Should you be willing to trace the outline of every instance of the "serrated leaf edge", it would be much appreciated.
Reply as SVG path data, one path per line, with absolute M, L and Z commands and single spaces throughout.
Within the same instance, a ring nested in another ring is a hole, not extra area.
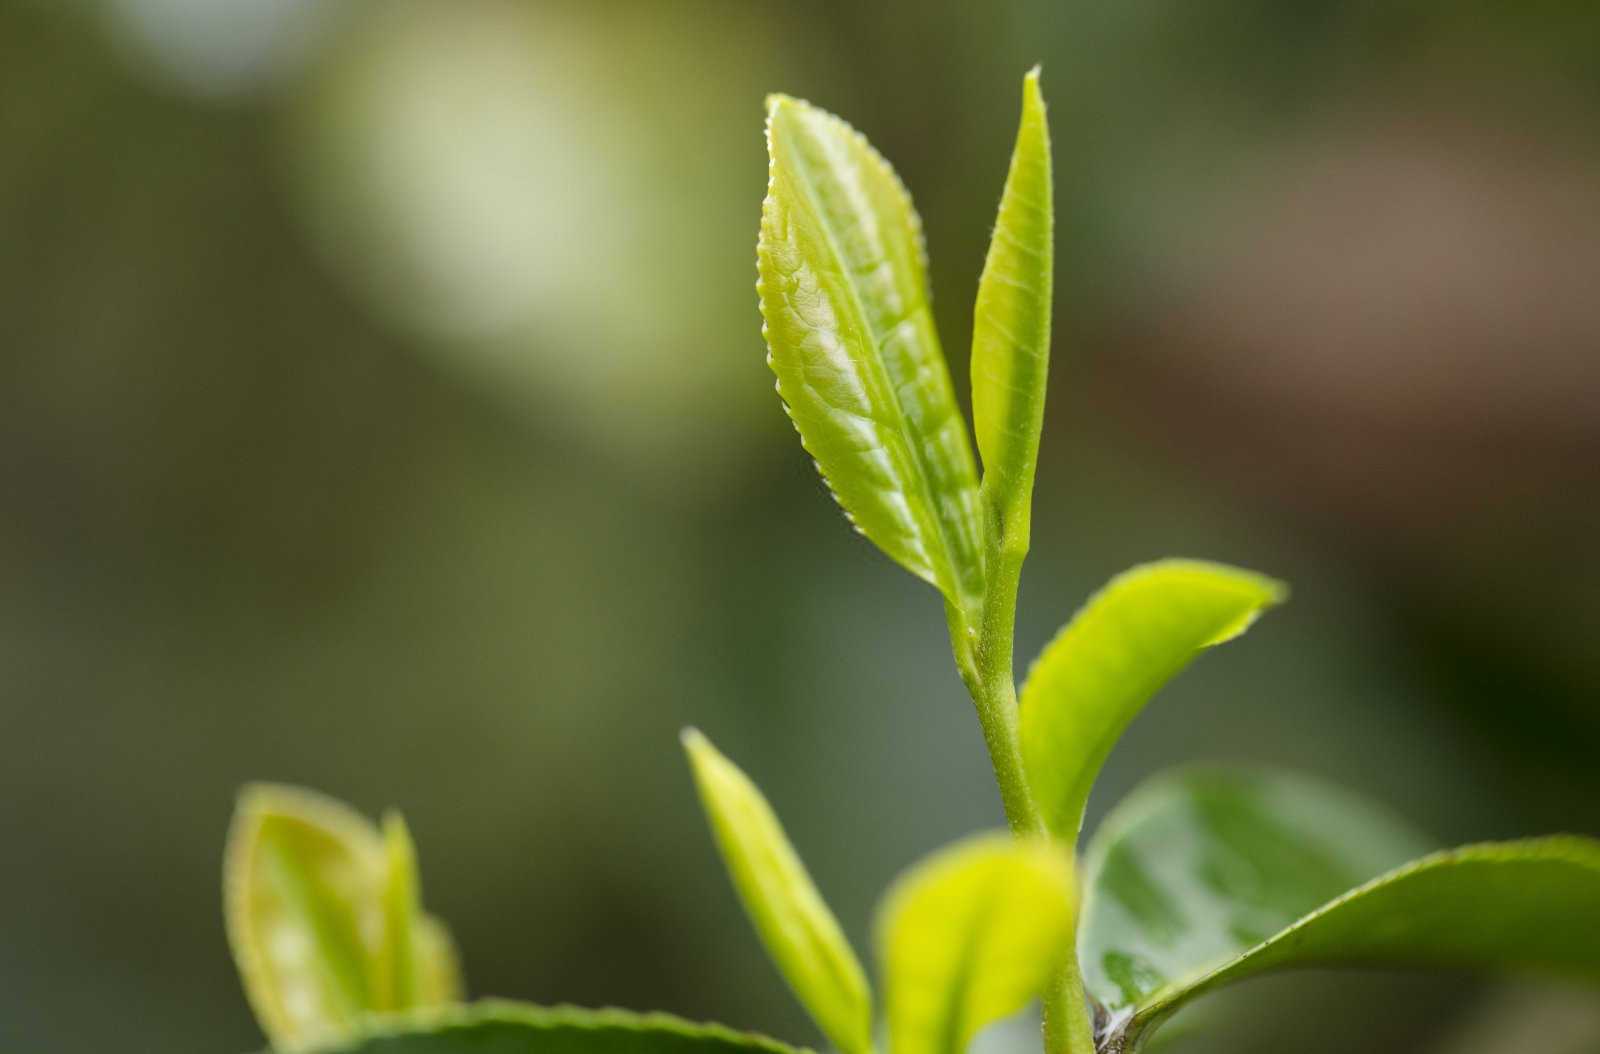
M 893 166 L 859 130 L 839 116 L 808 101 L 782 93 L 770 93 L 765 100 L 764 138 L 768 156 L 768 180 L 762 203 L 762 216 L 774 201 L 776 178 L 776 155 L 773 142 L 773 116 L 778 105 L 788 103 L 828 121 L 856 143 L 882 176 L 889 180 L 909 204 L 914 199 Z M 768 351 L 765 362 L 775 376 L 774 386 L 784 410 L 832 500 L 852 529 L 897 563 L 901 562 L 877 545 L 845 503 L 792 412 L 772 352 L 765 279 L 761 272 L 761 251 L 765 238 L 765 224 L 758 226 L 756 293 L 762 321 L 761 334 Z M 943 532 L 935 521 L 935 533 L 955 577 L 949 584 L 941 583 L 931 558 L 927 569 L 907 569 L 946 595 L 946 599 L 958 607 L 974 607 L 982 597 L 964 595 L 960 574 Z M 916 248 L 922 291 L 931 313 L 934 298 L 927 271 L 929 264 L 924 225 L 913 204 L 907 210 Z M 976 475 L 976 456 L 971 449 L 972 437 L 966 436 L 969 463 L 974 470 L 974 483 L 982 486 Z M 982 555 L 982 522 L 975 525 L 980 560 Z M 929 493 L 921 496 L 930 510 L 937 504 Z M 964 433 L 971 428 L 962 416 Z M 946 593 L 946 585 L 955 595 Z
M 1222 963 L 1199 969 L 1156 990 L 1120 1024 L 1134 1050 L 1149 1033 L 1193 998 L 1210 991 L 1225 974 L 1344 905 L 1415 873 L 1468 860 L 1508 860 L 1523 859 L 1562 860 L 1592 869 L 1600 878 L 1600 840 L 1572 834 L 1559 834 L 1512 840 L 1472 843 L 1430 853 L 1389 870 L 1319 906 L 1276 933 Z M 1085 873 L 1094 876 L 1107 849 L 1102 847 L 1086 862 Z M 1093 909 L 1086 899 L 1083 918 Z
M 358 1035 L 326 1045 L 302 1049 L 305 1054 L 351 1054 L 375 1039 L 425 1032 L 444 1032 L 487 1024 L 527 1025 L 531 1027 L 574 1027 L 599 1030 L 618 1029 L 643 1033 L 665 1031 L 692 1038 L 701 1037 L 742 1045 L 771 1054 L 814 1054 L 807 1048 L 795 1046 L 758 1033 L 741 1031 L 716 1023 L 697 1023 L 662 1011 L 637 1012 L 615 1007 L 588 1008 L 567 1004 L 545 1006 L 504 999 L 487 999 L 468 1004 L 365 1018 Z

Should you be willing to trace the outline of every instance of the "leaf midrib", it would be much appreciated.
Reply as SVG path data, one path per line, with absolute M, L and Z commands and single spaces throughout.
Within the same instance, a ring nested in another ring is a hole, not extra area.
M 817 219 L 825 244 L 835 264 L 835 271 L 845 278 L 844 285 L 851 307 L 860 326 L 871 337 L 873 345 L 873 384 L 893 407 L 901 435 L 914 436 L 907 412 L 883 362 L 883 335 L 878 332 L 847 273 L 835 229 L 827 211 L 820 206 L 817 190 L 806 165 L 790 165 L 808 206 Z M 981 594 L 967 594 L 953 557 L 958 547 L 952 545 L 944 518 L 938 514 L 938 502 L 931 485 L 931 473 L 921 441 L 906 443 L 921 501 L 942 551 L 942 567 L 933 567 L 936 578 L 943 579 L 940 586 L 958 598 L 965 617 L 971 622 L 981 601 Z M 938 337 L 924 290 L 917 290 L 918 300 L 913 312 L 904 317 L 911 320 L 917 310 L 929 313 L 928 326 Z M 774 123 L 775 134 L 783 135 L 791 155 L 799 154 L 791 132 Z M 847 130 L 846 136 L 857 134 Z M 881 235 L 876 244 L 882 245 Z

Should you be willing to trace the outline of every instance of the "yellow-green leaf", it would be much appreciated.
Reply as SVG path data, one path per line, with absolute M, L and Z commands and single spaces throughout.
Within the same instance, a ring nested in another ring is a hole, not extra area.
M 994 834 L 974 837 L 937 853 L 910 869 L 892 888 L 879 912 L 878 932 L 891 1054 L 962 1054 L 971 1038 L 985 1025 L 1016 1011 L 1040 991 L 1071 949 L 1076 911 L 1076 894 L 1070 856 L 1057 846 Z
M 1237 636 L 1264 609 L 1287 595 L 1283 584 L 1254 573 L 1214 563 L 1172 559 L 1139 566 L 1119 575 L 1094 596 L 1046 647 L 1030 673 L 1021 695 L 1021 737 L 1026 774 L 1035 800 L 1053 834 L 1075 843 L 1091 786 L 1117 738 L 1155 692 L 1193 660 L 1206 647 Z
M 862 967 L 763 795 L 747 776 L 695 729 L 685 729 L 682 738 L 710 826 L 737 893 L 775 965 L 829 1040 L 844 1054 L 863 1054 L 871 1050 L 871 993 Z
M 965 422 L 958 408 L 930 310 L 921 226 L 908 195 L 888 164 L 844 121 L 804 102 L 780 95 L 768 100 L 767 137 L 771 165 L 758 245 L 759 295 L 770 359 L 785 407 L 836 499 L 858 529 L 904 567 L 938 587 L 952 605 L 971 611 L 983 592 L 982 538 L 976 471 Z
M 1025 552 L 1029 541 L 1029 513 L 1044 409 L 1050 341 L 1053 276 L 1053 216 L 1051 150 L 1037 67 L 1024 79 L 1022 114 L 1010 168 L 977 294 L 971 361 L 974 425 L 983 466 L 982 499 L 992 521 L 1002 529 L 1005 545 Z
M 247 996 L 265 1033 L 276 1047 L 296 1047 L 348 1037 L 366 1013 L 448 1003 L 460 996 L 453 948 L 442 925 L 419 912 L 414 850 L 398 816 L 386 823 L 385 833 L 340 802 L 304 789 L 265 784 L 248 786 L 239 797 L 224 859 L 224 909 L 229 941 Z

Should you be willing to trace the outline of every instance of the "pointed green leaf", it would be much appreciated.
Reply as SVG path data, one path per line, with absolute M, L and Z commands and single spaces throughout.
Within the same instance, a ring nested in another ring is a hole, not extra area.
M 801 1050 L 759 1035 L 735 1031 L 719 1025 L 696 1024 L 662 1013 L 639 1014 L 615 1009 L 590 1010 L 567 1006 L 541 1007 L 500 1000 L 490 1000 L 468 1005 L 372 1019 L 365 1022 L 359 1036 L 316 1048 L 318 1054 L 807 1054 Z
M 1203 991 L 1270 970 L 1299 966 L 1358 965 L 1543 970 L 1600 983 L 1600 842 L 1571 836 L 1463 847 L 1405 862 L 1421 851 L 1422 841 L 1387 812 L 1304 778 L 1259 771 L 1198 768 L 1158 777 L 1117 807 L 1094 838 L 1087 857 L 1087 893 L 1078 952 L 1090 990 L 1113 1011 L 1113 1019 L 1132 1051 L 1173 1011 Z
M 895 883 L 879 912 L 878 932 L 891 1054 L 961 1054 L 980 1028 L 1017 1010 L 1039 992 L 1070 947 L 1075 918 L 1076 895 L 1070 857 L 1058 847 L 1041 842 L 1018 842 L 1003 834 L 976 836 L 939 852 L 912 868 Z
M 408 1006 L 414 994 L 415 978 L 412 956 L 418 895 L 414 845 L 402 818 L 395 811 L 384 814 L 382 827 L 385 855 L 385 875 L 381 892 L 383 925 L 381 950 L 376 962 L 373 998 L 374 1010 L 385 1011 Z
M 864 1054 L 871 1050 L 871 993 L 862 967 L 763 795 L 747 776 L 695 729 L 686 729 L 681 735 L 715 839 L 741 901 L 776 966 L 828 1039 L 844 1054 Z
M 1037 66 L 1024 80 L 1022 116 L 1006 184 L 977 295 L 971 362 L 974 425 L 983 466 L 982 497 L 991 517 L 1001 525 L 1007 544 L 1024 552 L 1028 546 L 1030 504 L 1044 410 L 1050 338 L 1053 279 L 1053 215 L 1050 143 Z
M 1102 764 L 1125 727 L 1155 693 L 1208 646 L 1240 634 L 1263 609 L 1282 600 L 1286 588 L 1269 578 L 1220 564 L 1174 559 L 1138 566 L 1116 577 L 1086 604 L 1044 650 L 1030 672 L 1021 696 L 1020 732 L 1026 772 L 1034 798 L 1053 834 L 1075 844 L 1089 792 Z
M 906 191 L 887 163 L 845 122 L 800 100 L 775 95 L 768 100 L 769 181 L 758 245 L 759 295 L 770 359 L 786 409 L 838 502 L 859 530 L 908 570 L 937 586 L 955 607 L 970 611 L 983 591 L 982 538 L 975 467 L 964 421 L 956 402 L 931 315 L 921 228 Z
M 253 785 L 242 791 L 229 834 L 224 864 L 224 908 L 230 945 L 248 997 L 265 1034 L 277 1046 L 296 1046 L 348 1036 L 364 1013 L 443 1003 L 458 998 L 454 953 L 442 925 L 419 912 L 414 852 L 398 818 L 389 821 L 385 835 L 345 805 L 309 790 L 273 785 Z

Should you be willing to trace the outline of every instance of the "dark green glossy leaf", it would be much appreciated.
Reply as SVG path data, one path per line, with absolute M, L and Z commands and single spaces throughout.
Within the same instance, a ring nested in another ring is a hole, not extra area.
M 1016 1011 L 1041 990 L 1054 968 L 1060 965 L 1075 925 L 1077 896 L 1070 856 L 1058 846 L 1045 842 L 1019 842 L 1004 834 L 976 836 L 945 849 L 912 867 L 894 884 L 879 912 L 878 935 L 891 1054 L 961 1054 L 980 1028 Z
M 336 800 L 299 788 L 257 783 L 242 791 L 228 837 L 224 863 L 224 905 L 228 939 L 248 998 L 267 1039 L 279 1046 L 303 1045 L 347 1036 L 361 1018 L 374 1011 L 443 1005 L 459 998 L 459 973 L 452 944 L 442 924 L 421 912 L 413 848 L 398 816 L 388 821 L 383 836 L 371 822 Z
M 763 794 L 741 769 L 719 752 L 704 735 L 691 727 L 681 735 L 712 832 L 737 893 L 774 963 L 827 1037 L 845 1054 L 867 1054 L 872 1048 L 872 999 L 865 973 L 843 933 Z
M 971 362 L 974 424 L 983 465 L 982 498 L 992 520 L 1000 527 L 1005 544 L 1025 553 L 1029 539 L 1029 513 L 1044 409 L 1049 355 L 1053 277 L 1053 213 L 1050 144 L 1037 67 L 1024 79 L 1022 115 L 1010 168 L 977 294 Z
M 565 1006 L 541 1007 L 505 1001 L 493 1000 L 441 1010 L 366 1020 L 359 1037 L 315 1048 L 321 1054 L 798 1054 L 798 1049 L 761 1036 L 739 1032 L 718 1025 L 696 1024 L 661 1013 L 638 1014 L 614 1009 L 591 1010 Z
M 1205 990 L 1274 969 L 1319 965 L 1358 965 L 1541 970 L 1600 982 L 1600 842 L 1568 836 L 1469 846 L 1413 859 L 1422 841 L 1385 811 L 1304 778 L 1265 772 L 1202 768 L 1160 776 L 1120 805 L 1096 834 L 1087 857 L 1088 886 L 1078 952 L 1090 990 L 1113 1012 L 1113 1030 L 1133 1050 L 1175 1009 Z
M 1030 789 L 1053 834 L 1075 844 L 1094 779 L 1120 734 L 1155 693 L 1209 646 L 1239 635 L 1264 608 L 1281 600 L 1286 592 L 1281 583 L 1251 572 L 1209 562 L 1169 559 L 1135 567 L 1115 578 L 1090 599 L 1046 647 L 1031 670 L 1020 697 L 1021 742 Z
M 837 500 L 857 528 L 903 566 L 937 586 L 957 608 L 972 611 L 983 591 L 981 524 L 974 459 L 931 316 L 921 227 L 908 195 L 888 164 L 845 122 L 800 100 L 775 95 L 769 99 L 767 126 L 770 167 L 758 248 L 758 290 L 772 366 L 787 410 Z

